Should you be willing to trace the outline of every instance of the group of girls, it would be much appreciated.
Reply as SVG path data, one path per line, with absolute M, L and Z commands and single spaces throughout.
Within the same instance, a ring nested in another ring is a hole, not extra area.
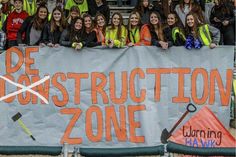
M 106 20 L 103 14 L 98 13 L 94 19 L 88 14 L 81 16 L 79 15 L 79 11 L 72 7 L 68 18 L 65 18 L 62 10 L 59 6 L 53 9 L 50 21 L 48 23 L 48 10 L 46 6 L 42 5 L 39 6 L 35 15 L 27 18 L 18 32 L 18 44 L 35 45 L 54 47 L 62 46 L 71 47 L 77 50 L 84 48 L 82 47 L 106 46 L 110 48 L 116 47 L 120 48 L 124 46 L 157 46 L 163 49 L 167 49 L 173 45 L 178 46 L 184 46 L 188 49 L 196 48 L 200 48 L 204 45 L 214 48 L 219 43 L 220 35 L 218 30 L 202 23 L 194 13 L 187 13 L 185 21 L 185 28 L 182 28 L 179 23 L 180 21 L 175 13 L 168 13 L 166 24 L 164 26 L 159 13 L 155 11 L 150 12 L 149 17 L 149 23 L 142 25 L 140 13 L 138 11 L 134 11 L 130 14 L 127 27 L 123 25 L 123 19 L 121 14 L 117 12 L 112 15 L 111 23 L 108 27 L 106 24 Z

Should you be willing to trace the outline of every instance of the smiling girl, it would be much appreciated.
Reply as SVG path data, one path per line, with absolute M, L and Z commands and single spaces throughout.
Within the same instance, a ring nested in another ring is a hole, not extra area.
M 188 13 L 186 17 L 186 25 L 185 29 L 186 39 L 185 47 L 188 49 L 196 48 L 197 49 L 201 48 L 203 46 L 208 46 L 211 48 L 215 48 L 216 46 L 219 42 L 220 38 L 220 34 L 219 30 L 213 27 L 208 26 L 210 25 L 200 23 L 198 18 L 197 18 L 196 14 L 192 13 Z
M 95 32 L 94 27 L 93 20 L 91 16 L 92 15 L 86 14 L 83 16 L 84 20 L 85 31 L 86 41 L 86 46 L 88 47 L 92 47 L 97 46 L 102 44 L 99 42 L 98 42 L 96 34 L 96 30 Z
M 106 28 L 106 21 L 104 15 L 100 13 L 98 13 L 95 17 L 94 21 L 95 25 L 94 31 L 96 32 L 97 42 L 101 44 L 101 45 L 105 44 L 105 40 Z
M 107 27 L 106 32 L 106 36 L 105 40 L 106 44 L 109 48 L 117 47 L 118 48 L 125 46 L 126 42 L 127 35 L 127 31 L 124 25 L 123 24 L 123 19 L 121 14 L 117 12 L 112 15 L 111 24 L 111 26 Z
M 79 17 L 76 17 L 72 22 L 71 28 L 69 28 L 63 31 L 63 32 L 60 39 L 60 44 L 67 47 L 71 47 L 77 50 L 83 49 L 81 48 L 86 45 L 86 38 L 84 30 L 84 23 L 83 18 Z
M 146 24 L 142 26 L 141 22 L 141 18 L 139 13 L 136 11 L 132 11 L 129 17 L 128 24 L 128 40 L 127 45 L 130 46 L 150 46 L 151 44 L 151 35 L 147 24 Z
M 46 27 L 43 32 L 43 42 L 48 45 L 46 46 L 52 47 L 56 47 L 60 46 L 59 43 L 60 37 L 63 31 L 66 27 L 66 22 L 64 17 L 63 12 L 60 7 L 57 7 L 53 9 L 52 13 L 52 17 L 49 24 L 46 25 Z
M 178 16 L 174 13 L 169 13 L 167 17 L 167 23 L 168 27 L 163 30 L 166 31 L 170 31 L 171 33 L 171 37 L 173 44 L 173 45 L 178 46 L 183 46 L 185 43 L 186 38 L 185 37 L 183 28 L 182 30 L 182 26 L 179 22 Z
M 46 6 L 44 5 L 40 5 L 37 10 L 36 14 L 34 16 L 30 16 L 27 18 L 26 18 L 17 34 L 17 38 L 18 44 L 34 45 L 38 45 L 41 43 L 43 34 L 43 30 L 48 21 L 48 10 Z M 22 38 L 24 33 L 25 33 L 25 39 Z
M 160 17 L 159 13 L 154 11 L 150 15 L 150 24 L 151 40 L 151 44 L 155 46 L 161 47 L 163 49 L 168 49 L 171 45 L 172 47 L 171 36 L 170 31 L 166 31 L 166 32 L 163 31 L 163 27 L 161 21 L 160 22 Z

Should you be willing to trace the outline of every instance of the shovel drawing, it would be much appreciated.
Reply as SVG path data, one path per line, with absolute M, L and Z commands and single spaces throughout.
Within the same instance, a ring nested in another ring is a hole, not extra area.
M 170 131 L 169 132 L 166 128 L 164 129 L 163 130 L 161 134 L 161 141 L 164 145 L 165 144 L 167 143 L 167 139 L 171 136 L 173 132 L 176 128 L 182 121 L 186 116 L 187 114 L 191 112 L 195 112 L 197 110 L 196 106 L 191 103 L 189 103 L 186 108 L 186 111 L 185 112 L 181 117 L 176 123 Z

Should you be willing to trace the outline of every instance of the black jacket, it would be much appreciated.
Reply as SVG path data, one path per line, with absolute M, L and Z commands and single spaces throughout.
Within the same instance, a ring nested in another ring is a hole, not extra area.
M 19 44 L 23 44 L 30 45 L 30 32 L 33 24 L 34 16 L 30 16 L 26 18 L 22 25 L 17 34 L 17 43 Z M 41 35 L 39 39 L 35 44 L 35 45 L 39 45 L 41 43 L 43 35 L 43 29 Z M 22 36 L 24 32 L 25 34 L 25 38 L 23 41 Z
M 97 6 L 96 2 L 94 1 L 96 0 L 88 0 L 89 13 L 92 17 L 95 17 L 98 12 L 104 15 L 106 19 L 106 24 L 108 25 L 110 17 L 110 11 L 109 7 L 105 1 L 103 3 L 101 6 Z
M 165 28 L 167 29 L 163 29 L 164 41 L 167 42 L 168 42 L 168 47 L 171 47 L 173 44 L 171 38 L 171 31 L 169 27 Z M 161 41 L 154 30 L 153 32 L 150 28 L 151 38 L 151 45 L 157 46 L 160 47 L 161 45 L 160 46 L 159 41 Z
M 62 33 L 59 29 L 59 28 L 58 26 L 54 32 L 49 31 L 51 30 L 51 25 L 48 23 L 45 27 L 43 31 L 43 37 L 42 42 L 46 44 L 48 43 L 59 44 L 60 38 Z

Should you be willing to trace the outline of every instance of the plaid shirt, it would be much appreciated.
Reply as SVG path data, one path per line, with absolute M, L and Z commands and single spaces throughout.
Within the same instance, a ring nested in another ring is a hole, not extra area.
M 3 50 L 5 45 L 6 39 L 6 34 L 2 31 L 0 31 L 0 50 Z

